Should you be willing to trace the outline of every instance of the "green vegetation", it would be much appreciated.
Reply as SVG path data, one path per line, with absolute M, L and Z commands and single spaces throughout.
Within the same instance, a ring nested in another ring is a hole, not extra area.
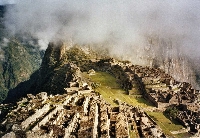
M 87 59 L 89 59 L 89 55 L 87 55 L 83 50 L 82 51 L 79 47 L 75 46 L 71 48 L 67 51 L 66 55 L 67 53 L 67 57 L 69 61 L 73 61 L 76 62 L 80 64 L 82 64 L 78 62 L 80 62 L 83 61 Z
M 135 106 L 139 106 L 143 108 L 150 108 L 152 107 L 145 99 L 140 96 L 142 95 L 127 95 L 125 91 L 126 90 L 121 89 L 119 84 L 116 82 L 116 78 L 113 77 L 113 76 L 106 72 L 96 72 L 96 74 L 94 75 L 89 76 L 85 73 L 84 75 L 88 77 L 92 82 L 98 83 L 102 84 L 95 90 L 98 92 L 102 95 L 104 99 L 112 105 L 115 106 L 117 106 L 117 104 L 114 99 L 117 99 L 118 101 L 125 102 L 131 105 Z M 166 134 L 169 136 L 178 137 L 183 134 L 178 134 L 174 135 L 169 131 L 175 131 L 179 130 L 183 128 L 184 127 L 174 120 L 172 121 L 165 116 L 162 112 L 147 112 L 161 128 L 165 134 Z M 130 131 L 130 135 L 134 137 L 136 134 L 132 131 Z M 135 92 L 138 93 L 140 92 Z
M 69 62 L 73 62 L 74 63 L 83 71 L 88 71 L 89 69 L 90 63 L 89 65 L 89 60 L 91 57 L 91 55 L 87 54 L 77 46 L 75 46 L 71 48 L 66 52 L 67 59 Z
M 182 133 L 178 134 L 173 135 L 177 138 L 187 138 L 192 137 L 192 134 L 188 133 Z
M 169 136 L 176 136 L 178 135 L 174 135 L 169 131 L 176 131 L 182 129 L 183 127 L 184 126 L 180 125 L 180 123 L 173 121 L 172 121 L 165 116 L 162 112 L 147 112 L 149 116 L 153 118 L 156 123 L 160 126 L 164 133 L 168 135 Z
M 173 119 L 177 119 L 176 118 L 177 115 L 179 110 L 175 107 L 168 107 L 165 111 L 164 113 L 169 117 Z
M 7 45 L 7 46 L 2 47 L 5 59 L 4 60 L 0 60 L 0 104 L 7 96 L 7 94 L 9 90 L 14 88 L 20 83 L 29 79 L 31 74 L 36 71 L 39 67 L 41 62 L 41 58 L 42 56 L 41 52 L 38 47 L 33 46 L 27 43 L 22 44 L 19 40 L 14 39 L 9 41 Z
M 121 85 L 117 83 L 116 78 L 113 77 L 113 76 L 106 72 L 96 72 L 96 74 L 94 75 L 88 76 L 85 72 L 85 76 L 89 78 L 90 80 L 90 81 L 101 84 L 96 90 L 98 92 L 102 95 L 104 99 L 112 105 L 115 106 L 117 105 L 115 101 L 117 99 L 119 101 L 125 102 L 129 104 L 134 106 L 147 107 L 150 105 L 145 99 L 140 96 L 136 95 L 127 95 L 125 91 L 119 86 Z

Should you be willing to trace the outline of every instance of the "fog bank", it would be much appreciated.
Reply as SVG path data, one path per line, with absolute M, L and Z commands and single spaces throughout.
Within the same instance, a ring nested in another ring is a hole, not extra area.
M 129 59 L 138 64 L 142 63 L 146 64 L 145 58 L 155 58 L 159 52 L 161 57 L 163 52 L 165 54 L 171 52 L 171 57 L 174 54 L 185 55 L 194 58 L 198 57 L 200 50 L 199 46 L 200 28 L 200 0 L 161 0 L 150 0 L 146 1 L 136 0 L 132 1 L 122 0 L 75 0 L 24 0 L 16 0 L 14 7 L 7 10 L 5 26 L 10 30 L 11 34 L 19 34 L 24 36 L 31 35 L 39 39 L 39 43 L 43 49 L 45 49 L 49 41 L 59 41 L 57 40 L 67 41 L 71 40 L 75 43 L 84 44 L 101 44 L 110 50 L 110 53 Z

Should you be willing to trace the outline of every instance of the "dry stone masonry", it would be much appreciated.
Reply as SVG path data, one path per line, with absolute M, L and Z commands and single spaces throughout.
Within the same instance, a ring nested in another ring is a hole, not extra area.
M 120 82 L 122 86 L 127 92 L 130 95 L 135 94 L 135 91 L 139 91 L 142 97 L 156 106 L 158 110 L 163 111 L 167 108 L 171 106 L 175 106 L 179 110 L 178 115 L 176 119 L 184 125 L 190 132 L 200 136 L 200 94 L 199 90 L 195 90 L 189 83 L 185 82 L 180 82 L 176 81 L 173 77 L 165 73 L 162 69 L 146 67 L 137 65 L 133 65 L 127 62 L 120 62 L 113 59 L 108 59 L 106 60 L 102 60 L 96 61 L 96 70 L 104 71 L 108 72 L 117 78 Z M 152 133 L 153 133 L 155 129 L 151 129 Z
M 26 103 L 26 108 L 23 110 L 20 109 L 23 107 L 17 109 L 18 115 L 15 110 L 12 110 L 6 120 L 1 122 L 1 126 L 6 128 L 3 138 L 25 137 L 30 138 L 49 138 L 53 137 L 74 138 L 89 138 L 87 137 L 96 138 L 100 138 L 98 137 L 107 138 L 115 137 L 120 138 L 130 138 L 130 133 L 134 132 L 139 137 L 166 137 L 160 128 L 156 124 L 145 112 L 138 108 L 129 105 L 125 103 L 120 104 L 119 107 L 113 107 L 100 97 L 102 96 L 92 93 L 86 95 L 80 94 L 81 95 L 76 94 L 70 95 L 66 94 L 62 95 L 49 96 L 45 98 L 46 102 L 39 100 L 41 93 L 35 96 L 28 96 L 33 98 Z M 27 115 L 30 110 L 34 110 L 32 111 L 32 115 L 27 118 L 22 118 L 22 120 L 18 120 L 25 112 Z M 38 99 L 41 105 L 32 107 L 32 102 Z

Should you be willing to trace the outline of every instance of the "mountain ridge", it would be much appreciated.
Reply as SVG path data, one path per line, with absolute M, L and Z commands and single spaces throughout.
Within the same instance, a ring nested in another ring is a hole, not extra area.
M 10 124 L 15 118 L 17 126 L 11 124 L 12 127 L 18 127 L 19 129 L 10 131 L 11 128 L 6 130 L 7 134 L 3 133 L 5 138 L 11 135 L 24 135 L 24 137 L 52 137 L 57 136 L 66 137 L 75 135 L 76 138 L 82 136 L 85 132 L 96 137 L 103 135 L 103 134 L 113 136 L 124 135 L 125 137 L 129 137 L 129 132 L 133 132 L 129 129 L 123 128 L 123 133 L 118 133 L 116 125 L 118 121 L 104 123 L 108 125 L 111 129 L 107 127 L 104 134 L 103 128 L 99 125 L 103 123 L 100 118 L 104 116 L 98 111 L 102 111 L 106 108 L 105 112 L 112 121 L 111 116 L 115 114 L 125 121 L 121 125 L 126 123 L 125 118 L 133 115 L 126 114 L 126 110 L 131 110 L 127 113 L 135 114 L 143 123 L 137 123 L 137 118 L 134 119 L 138 128 L 138 133 L 134 135 L 145 137 L 148 136 L 166 137 L 163 133 L 153 133 L 153 128 L 157 128 L 157 123 L 145 112 L 144 112 L 130 104 L 127 104 L 128 100 L 123 97 L 143 97 L 155 107 L 142 108 L 144 110 L 162 113 L 171 119 L 178 120 L 186 129 L 182 132 L 189 134 L 189 132 L 199 137 L 200 115 L 198 108 L 200 107 L 199 100 L 200 95 L 199 91 L 192 88 L 191 84 L 184 82 L 179 82 L 159 68 L 151 68 L 147 66 L 132 65 L 129 61 L 118 61 L 112 58 L 96 58 L 92 60 L 86 55 L 81 48 L 75 47 L 68 48 L 64 43 L 50 43 L 44 55 L 42 63 L 40 68 L 31 79 L 21 84 L 22 85 L 30 86 L 22 92 L 17 90 L 9 93 L 6 102 L 13 102 L 18 101 L 17 104 L 18 108 L 12 109 L 8 115 L 2 118 L 12 119 L 6 123 Z M 111 89 L 105 93 L 105 88 L 98 89 L 98 82 L 92 82 L 90 77 L 88 78 L 81 73 L 87 72 L 88 76 L 95 74 L 95 71 L 106 72 L 115 78 L 120 87 L 124 90 L 121 101 L 121 97 L 116 98 L 110 96 L 106 98 L 105 96 L 113 92 L 116 88 L 110 88 L 106 85 L 106 89 Z M 62 127 L 57 126 L 58 122 L 63 121 L 59 119 L 66 115 L 68 110 L 73 113 L 67 122 L 61 125 Z M 111 102 L 111 101 L 117 104 L 116 108 L 111 106 L 109 102 L 100 103 L 105 99 Z M 91 129 L 93 133 L 84 128 L 84 123 L 91 124 Z M 57 118 L 54 125 L 48 124 L 46 120 L 50 118 L 53 120 Z M 23 111 L 24 118 L 19 115 L 12 115 L 21 110 Z M 91 122 L 83 118 L 93 118 Z M 5 129 L 5 123 L 1 123 L 3 129 Z M 87 111 L 84 107 L 90 105 Z M 143 129 L 142 124 L 146 127 L 149 129 Z M 36 109 L 31 110 L 33 104 Z M 173 135 L 170 131 L 166 135 Z M 89 103 L 85 105 L 85 104 L 89 99 Z M 112 127 L 112 122 L 116 126 Z M 72 132 L 70 127 L 74 128 Z M 93 86 L 93 90 L 89 88 Z M 27 94 L 27 98 L 21 98 L 26 96 Z M 98 120 L 97 116 L 101 116 Z M 191 119 L 187 117 L 191 115 Z M 21 119 L 21 124 L 18 123 Z M 2 111 L 6 112 L 4 108 Z M 146 122 L 145 119 L 150 121 Z M 149 128 L 146 126 L 152 126 Z

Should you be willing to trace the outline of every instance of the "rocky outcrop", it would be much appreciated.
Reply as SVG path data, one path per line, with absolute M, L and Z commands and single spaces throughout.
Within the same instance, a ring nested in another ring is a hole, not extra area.
M 66 48 L 67 47 L 63 42 L 59 42 L 55 43 L 51 42 L 52 43 L 49 43 L 48 47 L 45 52 L 44 56 L 42 60 L 41 69 L 40 67 L 41 74 L 46 73 L 53 70 L 57 67 L 61 66 L 63 61 L 64 63 L 65 61 L 66 54 L 65 56 Z
M 181 44 L 179 44 L 179 40 L 175 40 L 176 38 L 167 39 L 165 38 L 155 37 L 151 37 L 150 39 L 149 37 L 148 47 L 146 50 L 149 60 L 151 64 L 148 64 L 152 67 L 158 67 L 162 69 L 168 74 L 169 74 L 178 81 L 183 82 L 187 82 L 193 85 L 193 87 L 198 88 L 200 88 L 199 87 L 196 81 L 197 79 L 196 75 L 200 74 L 197 72 L 195 72 L 197 68 L 195 64 L 194 66 L 194 62 L 195 60 L 190 58 L 189 56 L 185 55 L 181 48 Z
M 64 43 L 59 42 L 61 43 L 49 43 L 49 45 L 45 53 L 39 72 L 37 80 L 34 85 L 36 89 L 35 88 L 35 93 L 37 93 L 41 91 L 45 91 L 49 93 L 47 94 L 52 94 L 63 93 L 65 92 L 64 88 L 67 87 L 69 81 L 76 79 L 77 74 L 79 73 L 79 69 L 75 64 L 68 62 L 66 53 L 66 45 L 64 45 Z
M 42 91 L 46 91 L 49 94 L 60 94 L 65 92 L 64 88 L 68 87 L 70 81 L 75 81 L 81 77 L 78 77 L 81 72 L 80 68 L 76 65 L 78 65 L 81 67 L 86 66 L 85 61 L 86 57 L 84 53 L 80 50 L 76 48 L 69 49 L 66 44 L 61 42 L 56 42 L 58 43 L 49 43 L 48 47 L 44 55 L 41 66 L 40 67 L 35 73 L 31 75 L 31 78 L 27 81 L 18 85 L 14 90 L 10 91 L 5 101 L 6 102 L 11 102 L 15 101 L 19 98 L 29 93 L 36 94 Z M 87 63 L 89 63 L 89 60 L 87 60 Z

